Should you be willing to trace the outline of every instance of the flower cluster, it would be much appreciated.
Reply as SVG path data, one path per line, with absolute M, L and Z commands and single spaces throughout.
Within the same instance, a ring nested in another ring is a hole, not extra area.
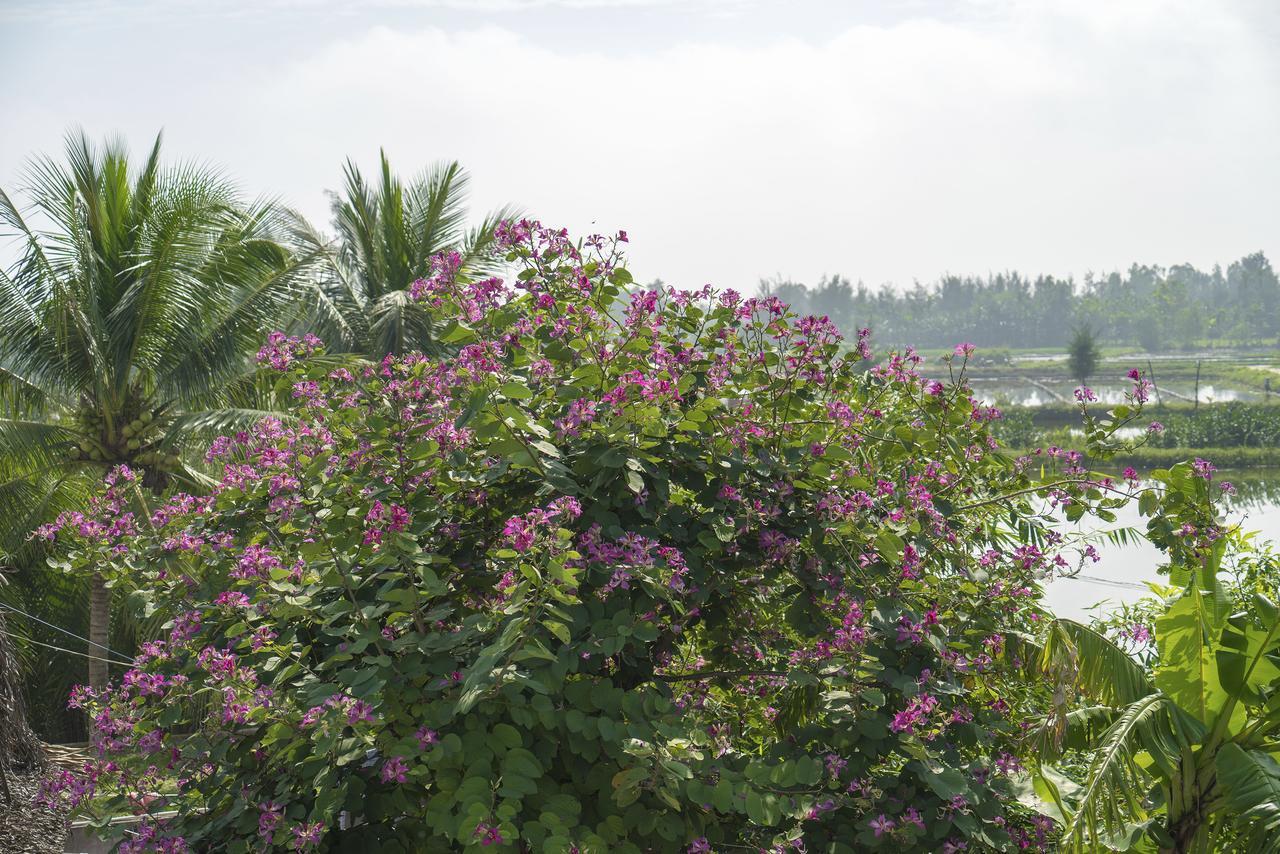
M 1112 489 L 1067 452 L 1045 456 L 1043 481 L 1003 458 L 988 428 L 995 415 L 963 386 L 925 377 L 923 357 L 909 350 L 875 361 L 867 330 L 846 343 L 828 317 L 796 318 L 778 298 L 633 285 L 621 252 L 626 234 L 572 241 L 566 232 L 523 220 L 500 227 L 497 244 L 518 275 L 470 281 L 456 255 L 439 256 L 411 290 L 448 345 L 440 358 L 415 354 L 339 369 L 312 359 L 320 342 L 273 333 L 258 358 L 292 394 L 289 414 L 214 441 L 205 456 L 218 481 L 207 498 L 172 496 L 141 526 L 130 515 L 131 474 L 117 473 L 86 513 L 64 517 L 40 535 L 77 540 L 73 561 L 128 577 L 164 626 L 113 690 L 76 697 L 93 718 L 101 761 L 49 791 L 86 809 L 128 809 L 156 791 L 178 817 L 148 836 L 144 847 L 225 845 L 298 851 L 327 845 L 340 828 L 364 827 L 411 850 L 472 845 L 584 851 L 755 848 L 798 851 L 890 841 L 906 850 L 958 850 L 969 838 L 1003 851 L 1051 844 L 1016 795 L 1025 724 L 1044 712 L 1048 690 L 1021 679 L 1012 641 L 1041 620 L 1038 585 L 1064 547 L 1022 497 L 1033 495 L 1083 514 Z M 955 770 L 961 792 L 942 795 L 936 769 Z

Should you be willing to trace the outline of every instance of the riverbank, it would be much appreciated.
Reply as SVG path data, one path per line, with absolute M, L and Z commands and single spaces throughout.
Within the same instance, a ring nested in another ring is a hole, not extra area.
M 1090 457 L 1083 447 L 1074 447 L 1069 444 L 1060 444 L 1064 449 L 1081 451 L 1085 456 L 1085 462 L 1088 467 L 1102 471 L 1121 470 L 1126 467 L 1144 470 L 1170 467 L 1178 462 L 1198 458 L 1207 459 L 1220 469 L 1267 469 L 1280 468 L 1280 448 L 1272 447 L 1261 448 L 1255 447 L 1175 447 L 1169 448 L 1144 446 L 1133 451 L 1104 460 Z M 1012 449 L 1008 452 L 1015 456 L 1033 453 L 1033 449 Z

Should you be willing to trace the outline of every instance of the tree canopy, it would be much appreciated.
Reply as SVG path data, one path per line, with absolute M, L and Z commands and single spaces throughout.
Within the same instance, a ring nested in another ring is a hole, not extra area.
M 981 276 L 949 275 L 930 285 L 919 283 L 904 290 L 887 284 L 877 289 L 832 274 L 809 286 L 784 279 L 765 280 L 761 284 L 765 293 L 777 295 L 800 311 L 828 315 L 843 329 L 874 328 L 878 340 L 898 346 L 949 347 L 957 340 L 970 340 L 985 347 L 1064 348 L 1075 325 L 1087 324 L 1096 330 L 1100 341 L 1158 350 L 1179 348 L 1196 343 L 1275 343 L 1280 333 L 1280 281 L 1266 256 L 1258 251 L 1227 266 L 1204 272 L 1187 263 L 1166 268 L 1134 264 L 1126 272 L 1087 276 L 1081 281 L 1044 275 L 1031 277 L 1014 271 Z

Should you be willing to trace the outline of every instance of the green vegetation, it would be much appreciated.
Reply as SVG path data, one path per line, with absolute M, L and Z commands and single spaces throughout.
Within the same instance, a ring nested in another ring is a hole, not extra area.
M 323 260 L 313 311 L 304 320 L 301 327 L 319 335 L 335 351 L 351 350 L 373 359 L 414 351 L 435 352 L 437 341 L 426 314 L 408 292 L 410 283 L 432 273 L 432 259 L 455 255 L 464 275 L 482 277 L 497 270 L 491 250 L 496 224 L 517 215 L 510 207 L 490 213 L 476 227 L 469 227 L 466 206 L 470 177 L 457 162 L 441 164 L 405 184 L 394 175 L 385 154 L 381 154 L 378 181 L 370 184 L 353 162 L 346 163 L 344 191 L 333 197 L 333 224 L 338 239 L 332 241 L 301 220 L 296 228 L 301 243 Z
M 186 444 L 215 430 L 249 425 L 265 414 L 246 355 L 259 345 L 263 330 L 288 321 L 305 289 L 305 257 L 283 247 L 284 219 L 270 204 L 242 202 L 227 179 L 202 167 L 161 165 L 159 137 L 141 163 L 132 163 L 122 143 L 96 149 L 81 133 L 68 136 L 64 164 L 45 157 L 33 162 L 28 172 L 29 192 L 25 207 L 0 191 L 0 222 L 18 236 L 19 260 L 0 276 L 0 468 L 0 550 L 17 569 L 3 593 L 7 601 L 90 638 L 99 647 L 130 647 L 132 628 L 123 625 L 109 638 L 107 613 L 110 595 L 99 576 L 89 578 L 89 620 L 83 616 L 85 589 L 81 582 L 50 575 L 32 562 L 29 533 L 60 510 L 80 503 L 108 469 L 121 464 L 144 468 L 153 487 L 176 483 L 201 488 L 208 480 L 181 455 Z M 63 692 L 82 666 L 32 649 L 37 693 L 45 683 Z M 95 657 L 88 676 L 92 684 L 105 685 L 105 662 Z M 38 638 L 45 634 L 37 626 L 23 626 Z
M 1075 687 L 1088 705 L 1062 701 L 1037 732 L 1044 764 L 1075 752 L 1084 757 L 1084 771 L 1074 780 L 1061 776 L 1050 763 L 1040 766 L 1036 786 L 1057 808 L 1064 825 L 1064 850 L 1095 851 L 1100 841 L 1120 850 L 1142 849 L 1143 842 L 1165 852 L 1245 850 L 1268 851 L 1280 848 L 1280 767 L 1272 757 L 1280 724 L 1276 692 L 1280 677 L 1280 612 L 1272 600 L 1247 585 L 1223 583 L 1224 557 L 1243 544 L 1230 542 L 1234 534 L 1189 550 L 1179 526 L 1200 524 L 1202 506 L 1213 503 L 1211 472 L 1185 463 L 1151 475 L 1170 489 L 1160 497 L 1150 491 L 1142 496 L 1142 512 L 1150 518 L 1148 537 L 1172 556 L 1170 595 L 1148 603 L 1148 623 L 1124 625 L 1120 644 L 1093 628 L 1066 620 L 1054 621 L 1046 635 L 1041 666 L 1061 687 Z M 1274 563 L 1261 580 L 1264 588 L 1274 589 Z
M 970 404 L 965 386 L 936 387 L 897 355 L 879 372 L 841 354 L 840 335 L 828 322 L 792 317 L 776 302 L 711 292 L 635 291 L 613 312 L 629 281 L 617 243 L 572 245 L 558 231 L 520 224 L 498 234 L 520 274 L 500 292 L 444 269 L 414 289 L 456 356 L 389 359 L 368 374 L 332 370 L 304 340 L 276 337 L 261 356 L 292 394 L 288 420 L 212 444 L 210 455 L 228 464 L 213 502 L 170 499 L 145 527 L 87 535 L 72 517 L 49 527 L 72 570 L 96 567 L 137 584 L 139 605 L 166 621 L 167 632 L 112 692 L 83 698 L 104 754 L 92 769 L 103 796 L 77 804 L 84 813 L 111 814 L 137 801 L 159 748 L 185 783 L 162 803 L 178 814 L 149 833 L 237 853 L 312 839 L 327 850 L 445 850 L 494 844 L 504 850 L 628 852 L 794 847 L 841 852 L 874 849 L 937 851 L 962 844 L 1010 852 L 1049 844 L 1053 826 L 1019 798 L 1024 726 L 1048 708 L 1049 692 L 1018 663 L 1043 616 L 1036 602 L 1037 579 L 1059 551 L 1037 506 L 1047 492 L 1073 497 L 1073 507 L 1105 513 L 1123 503 L 1065 464 L 1040 480 L 988 451 L 987 412 Z M 122 517 L 145 496 L 138 479 L 121 470 L 100 496 L 94 516 Z
M 1140 445 L 1123 449 L 1114 459 L 1116 463 L 1143 468 L 1167 467 L 1190 457 L 1205 457 L 1226 468 L 1280 467 L 1280 404 L 1229 402 L 1195 407 L 1186 404 L 1153 408 L 1148 412 L 1164 429 L 1148 435 Z M 1013 407 L 1003 410 L 1003 417 L 993 430 L 1008 447 L 1019 453 L 1054 446 L 1088 452 L 1082 431 L 1083 423 L 1078 407 L 1047 406 L 1043 407 Z
M 1100 353 L 1093 330 L 1086 324 L 1076 328 L 1068 345 L 1068 355 L 1067 366 L 1071 376 L 1083 385 L 1095 374 L 1100 361 Z
M 1168 268 L 1134 264 L 1125 274 L 1087 275 L 1082 282 L 1050 276 L 1029 277 L 1016 272 L 979 277 L 946 276 L 938 282 L 901 291 L 888 284 L 876 290 L 838 275 L 824 277 L 815 287 L 781 279 L 761 281 L 762 291 L 778 296 L 801 311 L 827 315 L 845 329 L 872 328 L 883 343 L 948 349 L 958 341 L 972 341 L 981 347 L 1055 349 L 1065 347 L 1076 324 L 1091 324 L 1102 342 L 1152 351 L 1259 344 L 1274 346 L 1280 331 L 1280 281 L 1267 258 L 1260 251 L 1235 261 L 1224 270 L 1203 271 L 1185 263 Z
M 18 237 L 18 259 L 0 275 L 0 542 L 9 583 L 0 589 L 4 615 L 44 735 L 90 735 L 94 761 L 50 779 L 43 797 L 118 835 L 112 816 L 138 816 L 121 852 L 437 851 L 479 848 L 521 852 L 906 851 L 1280 851 L 1280 566 L 1271 547 L 1225 523 L 1227 513 L 1275 498 L 1276 482 L 1233 487 L 1209 465 L 1270 466 L 1280 453 L 1280 407 L 1266 398 L 1276 358 L 1263 348 L 1224 362 L 1158 358 L 1160 386 L 1093 336 L 1229 336 L 1263 342 L 1276 334 L 1274 273 L 1259 254 L 1209 276 L 1184 267 L 1070 285 L 998 277 L 874 300 L 835 281 L 818 290 L 901 320 L 931 307 L 953 310 L 950 339 L 998 332 L 1016 348 L 1029 327 L 1081 323 L 1069 359 L 1033 362 L 1020 352 L 956 345 L 925 364 L 913 350 L 873 352 L 869 333 L 846 340 L 830 317 L 795 315 L 776 297 L 635 286 L 622 254 L 627 235 L 583 239 L 499 212 L 467 229 L 464 173 L 452 163 L 402 185 L 384 159 L 372 185 L 349 163 L 331 239 L 276 205 L 246 203 L 208 169 L 161 166 L 158 141 L 140 167 L 114 142 L 100 152 L 75 135 L 62 163 L 36 161 L 26 208 L 0 193 L 0 219 Z M 1072 522 L 1110 523 L 1135 505 L 1170 583 L 1090 625 L 1056 618 L 1042 606 L 1042 583 L 1099 559 L 1095 544 L 1129 542 L 1134 528 L 1083 533 Z M 1073 375 L 1120 403 L 994 409 L 969 382 L 1026 379 L 1048 394 Z M 1264 401 L 1194 405 L 1176 388 L 1232 376 Z M 1147 286 L 1160 310 L 1145 320 L 1119 309 Z M 9 647 L 0 642 L 4 694 L 17 696 Z

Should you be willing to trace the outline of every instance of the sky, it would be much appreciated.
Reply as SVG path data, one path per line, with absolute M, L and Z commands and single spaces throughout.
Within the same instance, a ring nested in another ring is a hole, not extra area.
M 439 160 L 459 160 L 470 172 L 476 214 L 509 203 L 576 234 L 628 230 L 632 272 L 642 281 L 752 289 L 766 275 L 813 283 L 828 272 L 876 286 L 1006 270 L 1082 277 L 1142 263 L 1212 266 L 1261 250 L 1280 263 L 1280 6 L 1270 0 L 786 0 L 0 0 L 0 186 L 14 191 L 30 154 L 58 151 L 67 128 L 81 125 L 97 138 L 118 132 L 140 151 L 163 129 L 167 155 L 212 163 L 236 178 L 246 194 L 276 196 L 324 226 L 345 157 L 371 169 L 382 146 L 399 172 L 412 174 Z

